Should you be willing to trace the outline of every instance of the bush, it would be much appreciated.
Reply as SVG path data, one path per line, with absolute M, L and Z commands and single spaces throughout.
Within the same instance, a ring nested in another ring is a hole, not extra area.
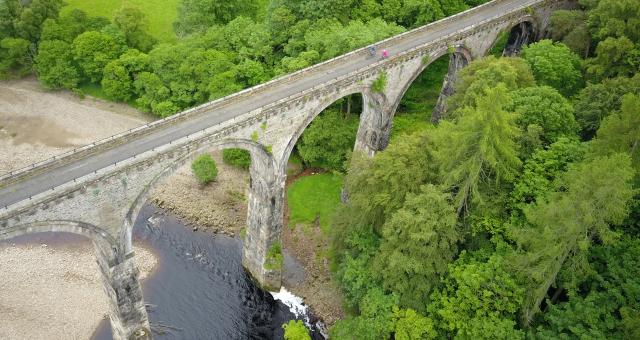
M 284 330 L 284 340 L 312 340 L 308 333 L 307 329 L 301 320 L 290 320 L 288 323 L 281 325 Z
M 206 184 L 216 180 L 218 171 L 217 170 L 216 164 L 211 155 L 207 154 L 203 154 L 195 159 L 191 167 L 196 178 L 201 184 Z
M 250 154 L 247 150 L 236 148 L 232 148 L 228 149 L 224 149 L 222 154 L 224 163 L 240 168 L 245 169 L 249 169 L 251 162 L 251 158 Z

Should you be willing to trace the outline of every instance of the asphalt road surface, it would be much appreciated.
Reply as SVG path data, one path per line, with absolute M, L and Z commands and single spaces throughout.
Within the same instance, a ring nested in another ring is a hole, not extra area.
M 9 185 L 0 189 L 0 207 L 8 206 L 70 181 L 129 158 L 214 125 L 313 87 L 325 83 L 376 62 L 378 58 L 369 58 L 365 55 L 358 55 L 344 58 L 339 65 L 328 69 L 325 64 L 308 73 L 305 77 L 261 89 L 258 93 L 240 100 L 234 100 L 228 105 L 210 112 L 204 113 L 165 127 L 131 141 L 62 165 L 49 171 Z M 541 0 L 514 0 L 500 2 L 475 10 L 471 15 L 463 17 L 442 27 L 438 25 L 418 36 L 413 35 L 396 40 L 385 47 L 392 56 L 413 48 L 424 45 L 441 37 L 458 31 L 486 19 L 505 14 L 521 6 L 536 3 Z

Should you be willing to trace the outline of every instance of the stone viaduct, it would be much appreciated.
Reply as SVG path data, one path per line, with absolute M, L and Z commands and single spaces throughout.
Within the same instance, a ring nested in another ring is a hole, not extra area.
M 301 134 L 314 118 L 328 106 L 344 96 L 360 93 L 364 100 L 355 150 L 370 155 L 386 147 L 395 111 L 403 95 L 417 76 L 433 61 L 444 55 L 449 55 L 450 67 L 432 119 L 436 122 L 446 105 L 446 97 L 452 93 L 456 72 L 472 60 L 486 55 L 502 31 L 511 33 L 505 54 L 515 54 L 523 43 L 544 37 L 552 10 L 572 6 L 571 2 L 564 0 L 497 0 L 375 44 L 378 50 L 387 49 L 392 56 L 383 60 L 369 57 L 366 47 L 314 66 L 186 111 L 172 117 L 152 123 L 6 175 L 0 178 L 0 240 L 28 233 L 55 231 L 83 234 L 93 240 L 99 265 L 104 279 L 104 288 L 110 302 L 110 315 L 114 339 L 150 338 L 149 325 L 132 249 L 132 226 L 149 193 L 158 182 L 203 152 L 230 147 L 247 149 L 252 156 L 251 177 L 248 201 L 247 231 L 243 247 L 243 265 L 264 288 L 280 287 L 280 271 L 265 269 L 268 249 L 279 240 L 283 219 L 284 186 L 289 155 Z M 383 91 L 375 92 L 370 85 L 383 74 L 387 77 Z

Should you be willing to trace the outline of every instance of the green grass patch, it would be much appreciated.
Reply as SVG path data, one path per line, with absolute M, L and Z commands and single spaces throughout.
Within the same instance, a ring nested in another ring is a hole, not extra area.
M 67 5 L 62 11 L 67 11 L 76 8 L 80 9 L 86 12 L 91 16 L 103 16 L 113 21 L 115 12 L 123 7 L 137 7 L 146 14 L 149 25 L 149 33 L 156 38 L 162 43 L 171 43 L 176 41 L 176 37 L 173 29 L 173 23 L 176 19 L 177 15 L 177 6 L 180 0 L 66 0 Z
M 295 223 L 312 224 L 319 217 L 320 226 L 323 232 L 327 232 L 330 218 L 333 213 L 341 203 L 340 196 L 343 184 L 343 176 L 338 174 L 330 173 L 325 173 L 303 177 L 294 182 L 287 190 L 288 205 L 290 210 L 290 218 L 289 222 L 292 227 Z

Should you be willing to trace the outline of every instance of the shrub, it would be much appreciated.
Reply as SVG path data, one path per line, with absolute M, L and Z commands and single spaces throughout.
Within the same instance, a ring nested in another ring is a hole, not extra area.
M 308 333 L 307 329 L 301 320 L 290 320 L 289 322 L 282 325 L 282 327 L 284 330 L 284 340 L 312 340 Z
M 250 154 L 247 150 L 236 148 L 232 148 L 228 149 L 224 149 L 222 154 L 224 163 L 240 168 L 245 169 L 249 169 L 251 162 L 251 158 Z
M 379 93 L 383 92 L 386 86 L 387 82 L 387 73 L 383 72 L 379 74 L 377 78 L 373 81 L 371 86 L 373 91 Z
M 218 171 L 217 170 L 216 164 L 211 155 L 207 154 L 203 154 L 196 158 L 193 163 L 191 167 L 196 178 L 201 184 L 206 184 L 216 180 Z

